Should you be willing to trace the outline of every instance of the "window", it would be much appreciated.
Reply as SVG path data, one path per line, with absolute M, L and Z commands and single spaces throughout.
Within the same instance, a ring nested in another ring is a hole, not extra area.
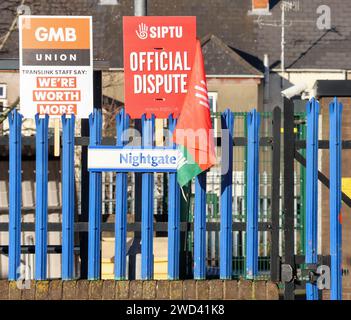
M 215 113 L 217 112 L 217 101 L 218 93 L 216 92 L 208 92 L 208 96 L 210 108 L 211 115 L 214 132 L 214 136 L 217 137 L 218 135 L 218 118 Z
M 7 98 L 6 85 L 4 84 L 0 84 L 0 99 L 5 99 Z
M 217 112 L 217 94 L 218 96 L 217 92 L 208 92 L 209 103 L 210 107 L 211 114 Z

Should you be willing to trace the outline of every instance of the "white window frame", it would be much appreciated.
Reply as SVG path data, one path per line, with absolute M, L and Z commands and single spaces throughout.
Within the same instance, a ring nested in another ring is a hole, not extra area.
M 118 5 L 120 4 L 119 1 L 120 0 L 100 0 L 99 3 L 99 5 Z
M 218 92 L 209 91 L 208 94 L 209 99 L 210 97 L 212 98 L 214 103 L 213 104 L 213 108 L 212 112 L 217 112 L 217 104 L 218 96 Z
M 218 93 L 219 92 L 209 91 L 208 94 L 208 98 L 212 98 L 213 103 L 212 104 L 212 110 L 210 110 L 211 112 L 216 113 L 217 111 Z M 218 118 L 214 119 L 214 137 L 217 137 L 218 135 Z
M 2 100 L 6 100 L 7 98 L 7 85 L 5 84 L 0 84 L 0 87 L 3 88 L 3 95 L 0 95 L 0 99 Z

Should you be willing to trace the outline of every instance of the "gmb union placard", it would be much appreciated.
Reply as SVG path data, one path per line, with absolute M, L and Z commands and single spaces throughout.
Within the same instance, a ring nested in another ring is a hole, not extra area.
M 92 18 L 88 16 L 19 16 L 20 63 L 20 106 L 21 112 L 25 118 L 32 118 L 37 114 L 47 114 L 53 117 L 59 117 L 63 114 L 74 114 L 79 118 L 88 118 L 93 109 L 93 69 Z
M 179 115 L 187 89 L 195 53 L 196 39 L 196 17 L 159 16 L 146 16 L 144 17 L 123 17 L 124 57 L 125 85 L 125 104 L 126 112 L 133 118 L 140 118 L 145 113 L 148 117 L 153 113 L 158 118 L 166 118 L 172 113 L 175 117 Z

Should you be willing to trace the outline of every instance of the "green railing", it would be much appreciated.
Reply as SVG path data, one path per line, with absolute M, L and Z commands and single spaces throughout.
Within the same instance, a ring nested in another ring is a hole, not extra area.
M 235 146 L 233 152 L 233 222 L 246 222 L 247 195 L 246 188 L 246 169 L 247 159 L 246 146 Z M 260 197 L 259 208 L 259 222 L 271 222 L 271 177 L 272 165 L 271 161 L 272 151 L 271 146 L 261 146 L 259 163 L 260 171 L 260 184 L 259 193 Z M 295 160 L 295 208 L 296 254 L 304 254 L 305 242 L 305 202 L 306 198 L 305 191 L 305 169 Z M 212 168 L 207 175 L 207 222 L 220 222 L 220 165 Z M 233 278 L 245 277 L 245 231 L 233 231 Z M 155 178 L 155 213 L 156 221 L 167 221 L 167 174 L 158 174 Z M 260 277 L 269 278 L 270 262 L 270 231 L 260 232 L 259 243 L 259 271 Z M 216 273 L 216 268 L 219 269 L 219 231 L 207 231 L 207 260 L 209 271 Z M 246 122 L 247 112 L 235 112 L 234 137 L 247 137 Z M 194 194 L 194 183 L 187 202 L 183 202 L 181 216 L 183 221 L 193 222 Z M 272 137 L 272 113 L 261 113 L 261 126 L 260 133 L 261 137 Z M 280 206 L 280 256 L 284 255 L 283 226 L 284 222 L 283 207 L 283 177 L 281 173 Z M 296 125 L 296 138 L 303 140 L 306 134 L 305 113 L 295 113 Z M 188 272 L 192 270 L 193 242 L 193 234 L 190 230 L 186 235 L 185 246 L 188 253 L 186 264 Z M 103 209 L 105 213 L 115 211 L 115 189 L 109 192 L 106 186 Z M 221 128 L 220 113 L 214 113 L 212 117 L 214 128 L 218 128 L 215 134 L 219 138 Z M 134 212 L 134 187 L 128 191 L 128 212 Z M 135 184 L 133 175 L 128 175 L 131 185 Z M 157 236 L 167 236 L 166 233 L 157 233 Z M 112 176 L 108 181 L 114 182 L 116 177 Z M 283 159 L 281 155 L 281 170 L 283 170 Z M 282 140 L 281 150 L 283 150 L 283 138 Z M 303 155 L 306 150 L 301 150 Z M 220 147 L 216 151 L 220 153 Z
M 235 146 L 233 154 L 233 222 L 246 222 L 247 195 L 246 188 L 246 168 L 247 160 L 246 146 Z M 259 210 L 259 222 L 267 222 L 271 221 L 271 177 L 272 165 L 271 160 L 272 152 L 271 147 L 261 146 L 259 163 L 260 171 L 260 182 L 259 193 L 260 197 Z M 304 168 L 296 162 L 295 197 L 295 212 L 296 248 L 297 254 L 302 254 L 304 251 L 304 234 L 305 188 L 304 189 L 305 177 Z M 220 222 L 220 166 L 216 166 L 207 173 L 207 222 Z M 233 231 L 233 278 L 245 277 L 245 231 Z M 207 231 L 207 264 L 209 272 L 208 276 L 218 276 L 219 264 L 219 231 Z M 268 279 L 270 276 L 270 231 L 263 231 L 259 233 L 259 278 Z M 243 112 L 235 112 L 234 137 L 247 137 L 246 126 L 246 119 L 247 113 Z M 261 113 L 261 129 L 260 133 L 261 137 L 272 137 L 272 113 Z M 300 121 L 296 128 L 299 138 L 302 139 L 305 133 L 304 114 L 299 113 L 295 116 Z M 194 184 L 193 182 L 191 199 L 187 214 L 188 222 L 193 222 L 194 198 Z M 283 182 L 281 177 L 281 211 L 280 225 L 281 239 L 283 239 L 283 228 L 284 218 L 282 210 L 283 198 Z M 193 233 L 189 231 L 187 241 L 187 250 L 193 253 Z M 212 115 L 213 121 L 217 121 L 216 127 L 220 137 L 220 113 L 216 113 Z M 280 255 L 284 255 L 284 246 L 283 241 L 280 241 Z M 220 148 L 217 148 L 217 152 L 220 152 Z

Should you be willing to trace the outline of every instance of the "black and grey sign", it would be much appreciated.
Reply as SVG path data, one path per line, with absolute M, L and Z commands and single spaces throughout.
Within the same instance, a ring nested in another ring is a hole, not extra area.
M 66 50 L 68 49 L 62 50 L 56 49 L 52 50 L 48 49 L 23 49 L 23 65 L 26 66 L 90 66 L 90 49 Z

